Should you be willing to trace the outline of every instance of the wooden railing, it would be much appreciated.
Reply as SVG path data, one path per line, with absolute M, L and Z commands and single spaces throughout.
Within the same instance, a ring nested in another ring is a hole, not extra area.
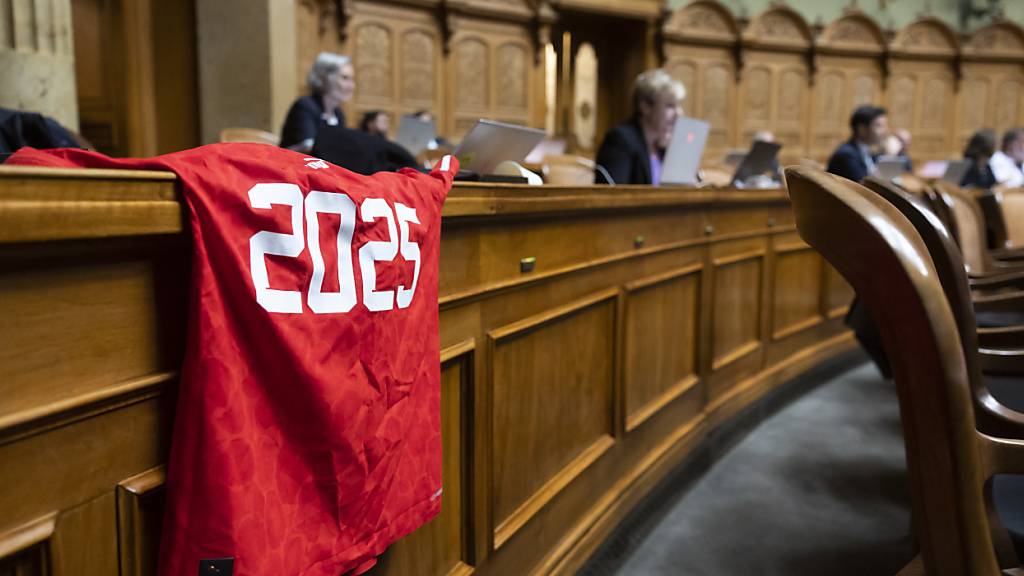
M 578 567 L 640 498 L 723 422 L 779 384 L 853 345 L 840 320 L 853 294 L 845 282 L 796 236 L 786 192 L 635 187 L 534 188 L 510 185 L 457 184 L 444 207 L 440 284 L 444 501 L 442 515 L 390 549 L 378 571 L 385 574 L 566 573 Z M 152 574 L 163 501 L 162 488 L 186 318 L 190 248 L 172 175 L 140 172 L 62 171 L 0 167 L 0 383 L 0 571 L 23 569 L 25 573 Z

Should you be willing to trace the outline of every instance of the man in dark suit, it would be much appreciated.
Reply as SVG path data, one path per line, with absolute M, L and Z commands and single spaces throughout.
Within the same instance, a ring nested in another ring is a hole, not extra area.
M 874 160 L 876 156 L 875 149 L 887 135 L 889 130 L 886 112 L 884 108 L 868 105 L 857 107 L 850 118 L 851 138 L 836 149 L 828 161 L 827 171 L 856 182 L 875 172 Z
M 857 108 L 852 115 L 850 121 L 852 137 L 837 148 L 829 160 L 827 171 L 856 182 L 875 172 L 873 148 L 878 146 L 888 134 L 888 122 L 885 109 L 868 104 Z M 891 369 L 878 331 L 865 306 L 855 296 L 845 320 L 846 325 L 852 329 L 858 341 L 872 359 L 883 376 L 887 378 L 891 377 Z
M 641 73 L 634 85 L 633 99 L 634 113 L 630 120 L 614 128 L 607 133 L 597 154 L 596 163 L 600 168 L 595 173 L 595 183 L 659 185 L 664 152 L 680 113 L 680 106 L 685 94 L 684 85 L 660 68 Z

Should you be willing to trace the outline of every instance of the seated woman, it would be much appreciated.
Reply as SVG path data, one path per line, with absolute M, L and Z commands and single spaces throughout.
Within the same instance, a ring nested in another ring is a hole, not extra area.
M 372 110 L 364 113 L 361 121 L 359 127 L 361 131 L 387 139 L 390 126 L 390 121 L 388 115 L 379 110 Z
M 990 129 L 983 129 L 977 131 L 969 140 L 964 151 L 964 157 L 970 164 L 960 183 L 962 187 L 980 188 L 987 189 L 996 185 L 996 180 L 989 164 L 991 158 L 995 152 L 996 146 L 996 136 L 994 131 Z
M 280 146 L 308 154 L 312 149 L 318 129 L 323 126 L 345 126 L 345 117 L 339 105 L 352 99 L 355 90 L 354 69 L 349 57 L 323 51 L 317 57 L 307 76 L 307 84 L 311 93 L 296 100 L 289 110 L 282 132 Z
M 662 69 L 655 69 L 644 72 L 637 77 L 633 89 L 633 117 L 628 121 L 612 129 L 606 135 L 597 154 L 596 163 L 606 171 L 612 182 L 598 169 L 595 175 L 595 182 L 621 184 L 660 184 L 664 153 L 676 122 L 681 113 L 681 103 L 685 96 L 685 86 Z

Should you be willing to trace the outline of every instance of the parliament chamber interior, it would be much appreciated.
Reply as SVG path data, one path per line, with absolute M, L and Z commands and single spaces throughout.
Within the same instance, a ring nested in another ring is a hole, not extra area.
M 0 0 L 0 575 L 313 575 L 438 576 L 555 574 L 608 575 L 1023 575 L 1024 564 L 1024 0 Z

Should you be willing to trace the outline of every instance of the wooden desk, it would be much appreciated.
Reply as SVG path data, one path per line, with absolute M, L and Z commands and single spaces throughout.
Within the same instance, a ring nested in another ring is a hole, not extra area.
M 445 497 L 442 516 L 393 547 L 379 573 L 419 575 L 485 573 L 569 572 L 579 566 L 631 507 L 718 425 L 780 383 L 853 345 L 840 323 L 852 291 L 796 234 L 785 191 L 696 190 L 640 187 L 568 188 L 459 184 L 445 204 L 440 283 Z M 171 175 L 133 172 L 45 171 L 0 166 L 0 390 L 0 575 L 18 565 L 31 575 L 48 563 L 51 574 L 151 574 L 162 503 L 162 486 L 185 323 L 189 247 Z

